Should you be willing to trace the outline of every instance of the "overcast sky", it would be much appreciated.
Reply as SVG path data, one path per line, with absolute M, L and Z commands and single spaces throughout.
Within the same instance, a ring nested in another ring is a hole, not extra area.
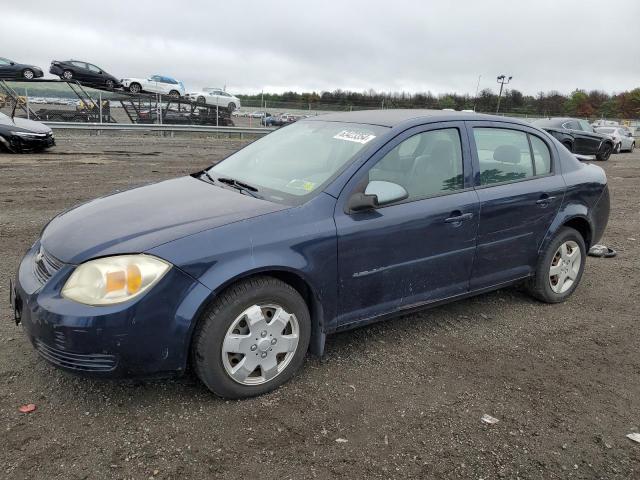
M 3 1 L 0 10 L 0 56 L 48 68 L 51 60 L 80 59 L 94 63 L 119 78 L 163 74 L 182 80 L 189 90 L 205 86 L 227 86 L 228 92 L 243 93 L 347 89 L 356 90 L 457 92 L 474 94 L 480 74 L 480 88 L 496 88 L 496 75 L 503 73 L 514 76 L 511 86 L 526 93 L 554 90 L 567 93 L 578 87 L 615 92 L 640 87 L 640 1 L 546 0 L 525 1 L 464 0 L 414 1 L 402 0 L 273 0 L 245 1 L 113 0 L 105 2 L 65 0 L 60 2 L 23 0 L 16 2 Z

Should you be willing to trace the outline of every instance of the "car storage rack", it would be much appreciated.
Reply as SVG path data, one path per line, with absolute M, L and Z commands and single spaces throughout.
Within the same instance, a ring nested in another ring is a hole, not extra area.
M 52 121 L 72 121 L 110 123 L 116 123 L 110 112 L 110 102 L 119 102 L 130 121 L 135 124 L 148 124 L 152 123 L 167 124 L 181 124 L 227 126 L 234 126 L 230 111 L 226 107 L 197 103 L 182 97 L 178 98 L 152 93 L 133 93 L 126 90 L 113 89 L 87 84 L 83 85 L 79 80 L 68 81 L 60 79 L 35 79 L 28 82 L 32 84 L 45 83 L 65 83 L 80 101 L 83 108 L 79 111 L 45 108 L 34 112 L 27 103 L 19 102 L 20 106 L 30 118 Z M 100 107 L 100 99 L 95 99 L 95 93 L 89 94 L 85 88 L 108 93 L 103 98 L 102 111 Z M 3 81 L 0 85 L 10 93 L 10 97 L 17 101 L 18 95 L 9 85 Z M 99 121 L 102 113 L 102 122 Z
M 21 83 L 27 83 L 36 85 L 45 83 L 66 84 L 78 99 L 80 108 L 76 110 L 49 108 L 44 108 L 34 111 L 28 102 L 20 101 L 17 92 L 5 81 L 0 80 L 0 87 L 6 92 L 12 92 L 8 95 L 19 103 L 18 104 L 27 115 L 27 117 L 35 120 L 52 121 L 69 121 L 92 122 L 100 122 L 102 117 L 102 122 L 115 123 L 115 121 L 110 114 L 109 102 L 103 102 L 101 111 L 99 99 L 94 99 L 80 82 L 74 80 L 70 81 L 66 81 L 54 79 L 36 79 L 26 82 L 18 80 Z

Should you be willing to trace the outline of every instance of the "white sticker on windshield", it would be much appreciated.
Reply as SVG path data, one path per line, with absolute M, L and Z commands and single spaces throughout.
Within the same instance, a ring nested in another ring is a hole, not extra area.
M 348 141 L 365 144 L 375 138 L 377 136 L 364 132 L 352 131 L 348 130 L 344 130 L 339 133 L 332 138 L 337 139 Z

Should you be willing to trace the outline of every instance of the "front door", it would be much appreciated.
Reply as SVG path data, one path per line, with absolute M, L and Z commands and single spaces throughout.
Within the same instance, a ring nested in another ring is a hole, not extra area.
M 480 202 L 480 221 L 478 233 L 478 244 L 471 282 L 471 290 L 493 286 L 529 275 L 536 266 L 539 248 L 562 203 L 565 187 L 565 183 L 554 161 L 553 149 L 549 143 L 533 129 L 496 122 L 467 122 L 471 129 L 470 135 L 476 175 L 476 187 Z
M 370 181 L 387 181 L 404 187 L 409 196 L 404 201 L 368 211 L 354 212 L 338 207 L 335 216 L 338 238 L 339 301 L 339 324 L 348 324 L 401 309 L 467 292 L 474 255 L 479 212 L 477 194 L 471 187 L 471 162 L 463 123 L 446 122 L 412 129 L 402 134 L 373 156 L 344 189 L 338 205 L 345 205 L 352 194 L 364 191 Z

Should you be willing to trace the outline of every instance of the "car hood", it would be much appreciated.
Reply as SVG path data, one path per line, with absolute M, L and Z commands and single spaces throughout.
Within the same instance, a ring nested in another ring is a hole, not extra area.
M 60 214 L 47 225 L 42 234 L 41 243 L 45 250 L 64 263 L 77 264 L 92 258 L 109 255 L 129 253 L 140 253 L 167 242 L 209 229 L 284 209 L 288 207 L 252 197 L 193 178 L 188 176 L 140 187 L 94 200 Z
M 52 132 L 50 128 L 42 123 L 17 117 L 12 118 L 8 116 L 0 115 L 0 125 L 11 127 L 16 127 L 21 130 L 24 130 L 36 133 L 47 133 Z

